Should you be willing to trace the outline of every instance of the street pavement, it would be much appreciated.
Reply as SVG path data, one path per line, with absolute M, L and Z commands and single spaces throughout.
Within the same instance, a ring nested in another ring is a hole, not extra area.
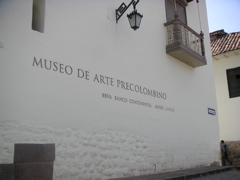
M 234 167 L 232 166 L 207 166 L 205 167 L 201 167 L 181 170 L 168 172 L 156 174 L 142 176 L 134 177 L 130 177 L 111 179 L 114 180 L 192 180 L 190 179 L 199 180 L 240 180 L 240 171 Z
M 238 170 L 231 170 L 229 171 L 223 172 L 218 174 L 210 175 L 205 176 L 197 178 L 194 178 L 194 180 L 240 180 L 240 171 Z

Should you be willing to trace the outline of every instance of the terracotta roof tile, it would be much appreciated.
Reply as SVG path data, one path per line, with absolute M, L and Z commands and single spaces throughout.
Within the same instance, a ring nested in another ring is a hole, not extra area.
M 230 51 L 237 50 L 235 49 L 240 49 L 240 32 L 230 33 L 228 34 L 226 33 L 222 30 L 218 31 L 216 31 L 212 33 L 210 33 L 211 41 L 211 46 L 212 56 L 215 56 L 220 54 L 223 53 Z M 218 36 L 215 39 L 211 37 L 216 36 Z

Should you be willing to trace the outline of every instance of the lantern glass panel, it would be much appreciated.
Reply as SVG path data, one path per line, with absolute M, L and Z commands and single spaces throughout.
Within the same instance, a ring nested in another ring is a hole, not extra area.
M 129 17 L 128 15 L 129 22 L 131 27 L 133 28 L 135 25 L 135 19 L 134 15 L 130 15 Z
M 135 19 L 136 17 L 136 26 L 139 27 L 140 27 L 140 25 L 142 17 L 140 14 L 136 14 L 135 17 L 136 15 Z
M 135 30 L 139 28 L 140 26 L 141 20 L 143 16 L 140 14 L 136 12 L 138 11 L 134 11 L 130 14 L 126 16 L 128 17 L 131 28 Z

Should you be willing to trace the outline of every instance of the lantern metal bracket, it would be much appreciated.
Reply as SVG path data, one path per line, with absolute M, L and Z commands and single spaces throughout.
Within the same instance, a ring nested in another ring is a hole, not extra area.
M 129 3 L 128 7 L 124 2 L 118 7 L 120 8 L 116 9 L 116 24 L 118 21 L 125 12 L 130 6 L 131 5 L 133 5 L 134 11 L 136 8 L 137 3 L 138 5 L 139 0 L 133 0 Z

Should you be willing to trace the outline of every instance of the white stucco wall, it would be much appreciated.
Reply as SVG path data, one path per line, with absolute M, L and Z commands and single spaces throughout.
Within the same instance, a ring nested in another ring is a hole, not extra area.
M 214 71 L 215 75 L 216 85 L 216 90 L 218 109 L 219 120 L 220 132 L 220 138 L 225 140 L 232 141 L 240 140 L 240 135 L 239 128 L 240 124 L 239 120 L 240 114 L 239 109 L 240 105 L 240 101 L 239 97 L 231 98 L 229 98 L 229 94 L 227 77 L 226 70 L 229 69 L 235 68 L 240 66 L 239 56 L 240 50 L 237 50 L 229 52 L 217 56 L 213 58 Z
M 166 30 L 163 24 L 166 22 L 165 7 L 164 1 L 148 0 L 142 0 L 137 6 L 138 11 L 144 15 L 140 29 L 136 31 L 131 30 L 125 14 L 116 25 L 114 11 L 123 2 L 119 0 L 91 1 L 85 1 L 46 0 L 44 34 L 31 30 L 32 3 L 28 0 L 2 0 L 0 6 L 0 41 L 3 45 L 0 49 L 0 131 L 1 135 L 0 144 L 0 163 L 11 163 L 13 159 L 14 143 L 24 142 L 31 143 L 56 143 L 56 157 L 54 173 L 55 179 L 101 179 L 154 173 L 154 163 L 156 167 L 156 172 L 207 165 L 215 161 L 219 161 L 219 132 L 217 116 L 208 114 L 208 108 L 217 109 L 211 58 L 209 38 L 205 35 L 205 46 L 208 65 L 197 68 L 193 68 L 166 54 Z M 154 97 L 121 88 L 119 82 L 130 83 L 166 94 L 166 99 Z M 188 6 L 188 25 L 197 32 L 200 32 L 196 2 L 191 2 Z M 203 32 L 208 35 L 208 30 L 205 1 L 200 1 L 200 8 Z M 50 70 L 36 65 L 34 58 L 38 61 L 55 62 L 58 68 L 54 67 Z M 134 99 L 146 103 L 146 106 L 132 103 Z M 102 83 L 96 81 L 96 75 L 105 77 Z M 126 102 L 115 100 L 115 96 L 124 98 Z M 77 73 L 84 71 L 84 77 L 80 78 L 81 74 Z M 130 7 L 127 13 L 132 12 Z M 159 109 L 154 106 L 163 107 Z

